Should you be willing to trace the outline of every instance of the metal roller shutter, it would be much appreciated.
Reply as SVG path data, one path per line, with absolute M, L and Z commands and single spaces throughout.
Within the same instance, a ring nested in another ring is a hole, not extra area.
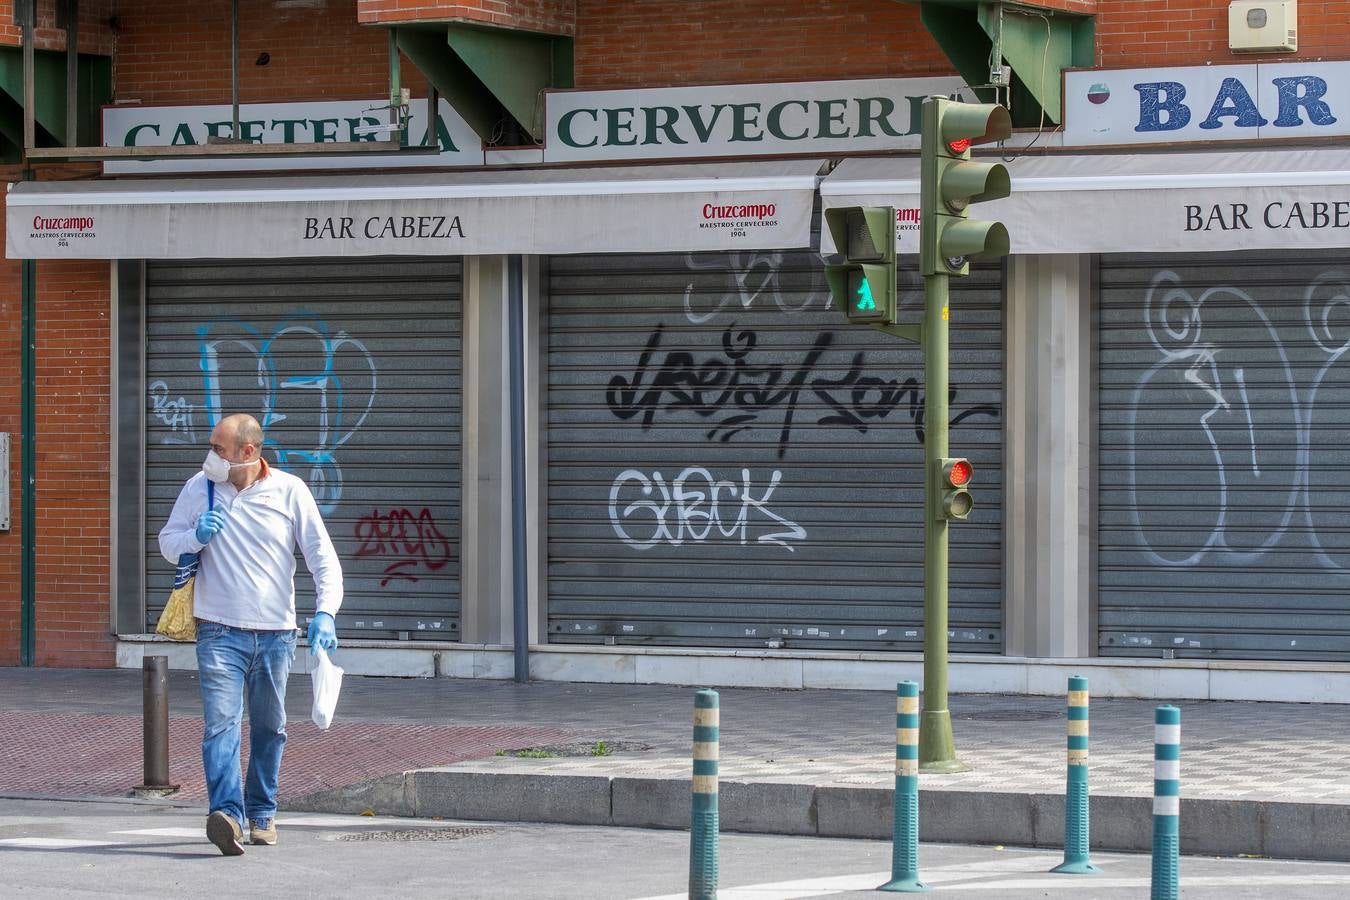
M 250 412 L 265 425 L 268 461 L 305 479 L 314 493 L 343 564 L 346 596 L 337 624 L 339 633 L 354 637 L 458 639 L 460 586 L 461 328 L 461 264 L 457 258 L 149 262 L 147 271 L 146 384 L 148 388 L 145 557 L 149 628 L 153 627 L 169 591 L 173 571 L 159 555 L 156 537 L 183 482 L 200 465 L 213 423 L 229 412 Z M 297 572 L 297 610 L 313 610 L 313 585 L 301 559 Z
M 1321 660 L 1350 660 L 1350 356 L 1350 257 L 1345 252 L 1103 256 L 1100 271 L 1099 446 L 1099 647 L 1105 655 Z
M 829 305 L 818 255 L 807 253 L 566 257 L 550 261 L 548 332 L 548 620 L 551 641 L 739 647 L 919 649 L 922 641 L 922 358 L 912 345 L 845 322 Z M 975 514 L 952 528 L 951 647 L 958 652 L 999 652 L 1002 643 L 1001 516 L 1002 301 L 999 269 L 980 269 L 967 279 L 953 279 L 951 447 L 972 459 L 977 471 Z M 912 260 L 902 265 L 905 309 L 921 309 L 921 295 Z

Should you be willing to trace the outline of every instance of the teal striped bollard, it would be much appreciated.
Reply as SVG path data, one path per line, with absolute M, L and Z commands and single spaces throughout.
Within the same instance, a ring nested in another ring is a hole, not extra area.
M 882 891 L 897 892 L 927 892 L 932 889 L 920 880 L 918 869 L 918 750 L 920 721 L 919 686 L 916 682 L 904 681 L 897 684 L 896 751 L 896 769 L 893 808 L 893 844 L 891 880 L 877 889 Z
M 1067 732 L 1067 779 L 1065 805 L 1065 837 L 1063 862 L 1051 870 L 1055 874 L 1096 874 L 1101 872 L 1089 859 L 1090 833 L 1088 771 L 1089 741 L 1089 695 L 1087 678 L 1079 676 L 1070 676 L 1068 684 Z
M 720 730 L 718 693 L 710 688 L 696 692 L 693 735 L 692 818 L 688 896 L 693 900 L 716 900 L 719 864 L 718 770 Z
M 1165 704 L 1155 709 L 1155 764 L 1152 859 L 1151 900 L 1179 900 L 1179 811 L 1180 789 L 1180 709 Z

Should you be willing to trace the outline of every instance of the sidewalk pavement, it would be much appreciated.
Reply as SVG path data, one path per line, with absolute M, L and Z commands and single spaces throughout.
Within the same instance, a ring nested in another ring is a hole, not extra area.
M 310 678 L 296 671 L 288 693 L 289 733 L 281 786 L 282 807 L 295 810 L 648 827 L 688 827 L 693 689 L 662 686 L 347 677 L 332 730 L 320 733 L 309 721 Z M 1182 701 L 1182 850 L 1189 853 L 1350 860 L 1350 716 L 1343 707 L 1296 704 Z M 890 837 L 894 757 L 894 694 L 889 692 L 721 689 L 721 823 L 724 830 L 876 838 Z M 1064 701 L 1052 698 L 958 694 L 950 702 L 959 757 L 971 772 L 921 776 L 920 832 L 924 840 L 1057 847 L 1063 842 Z M 133 670 L 0 669 L 0 796 L 120 797 L 141 780 L 141 673 Z M 1147 851 L 1151 845 L 1153 701 L 1101 699 L 1092 701 L 1092 846 L 1101 849 Z M 195 672 L 170 673 L 171 780 L 183 786 L 168 802 L 205 807 L 198 752 L 201 722 Z M 523 749 L 543 749 L 552 755 L 516 756 Z M 609 755 L 593 755 L 602 741 Z

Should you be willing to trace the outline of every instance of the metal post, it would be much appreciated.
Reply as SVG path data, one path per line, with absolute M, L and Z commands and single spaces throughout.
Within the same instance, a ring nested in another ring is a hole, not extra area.
M 67 20 L 65 24 L 67 54 L 66 59 L 66 100 L 67 104 L 66 115 L 66 147 L 78 147 L 78 29 L 79 7 L 78 0 L 68 0 L 66 8 Z
M 35 28 L 36 0 L 17 0 L 23 12 L 22 34 L 23 110 L 24 118 L 23 129 L 24 151 L 36 147 L 35 100 Z
M 1155 768 L 1153 817 L 1151 900 L 1178 900 L 1179 892 L 1180 709 L 1165 704 L 1155 709 Z
M 719 866 L 719 823 L 718 790 L 720 725 L 719 695 L 714 689 L 703 689 L 696 692 L 693 737 L 692 800 L 692 817 L 688 895 L 691 900 L 716 900 Z
M 35 373 L 36 263 L 32 258 L 21 261 L 21 416 L 20 478 L 21 482 L 20 611 L 20 665 L 35 666 L 36 644 L 36 536 L 37 522 L 36 499 L 36 377 Z M 25 169 L 22 176 L 26 182 L 33 179 L 32 169 Z M 31 44 L 31 28 L 28 33 Z
M 1070 676 L 1068 687 L 1067 734 L 1067 782 L 1065 804 L 1065 841 L 1063 862 L 1050 871 L 1063 874 L 1096 874 L 1101 871 L 1089 861 L 1090 831 L 1088 777 L 1089 710 L 1088 680 L 1080 676 Z
M 948 453 L 949 379 L 949 277 L 943 273 L 924 277 L 925 297 L 923 347 L 925 370 L 924 429 L 924 684 L 919 757 L 921 771 L 947 773 L 964 771 L 968 768 L 957 761 L 948 702 L 948 521 L 938 514 L 940 502 L 937 470 Z
M 918 869 L 919 836 L 918 831 L 918 783 L 919 685 L 911 680 L 897 684 L 896 751 L 895 787 L 893 805 L 893 839 L 891 880 L 877 889 L 889 892 L 927 892 L 932 889 L 921 881 Z
M 167 792 L 175 790 L 179 787 L 169 783 L 168 732 L 168 661 L 166 656 L 148 656 L 143 658 L 143 784 L 134 788 L 136 792 Z
M 389 122 L 391 128 L 398 128 L 403 124 L 400 117 L 402 112 L 401 59 L 396 28 L 388 28 L 388 56 L 390 95 Z M 408 142 L 408 137 L 407 133 L 401 133 L 400 140 L 405 146 Z M 398 132 L 392 130 L 389 137 L 391 141 Z M 434 119 L 429 122 L 429 127 L 436 125 Z
M 526 684 L 529 680 L 529 608 L 527 584 L 526 518 L 527 514 L 525 464 L 523 258 L 517 254 L 507 256 L 510 420 L 511 444 L 511 508 L 514 674 L 515 681 Z
M 231 9 L 231 68 L 232 124 L 231 139 L 236 142 L 241 140 L 240 129 L 238 60 L 239 56 L 239 27 L 238 0 L 232 0 Z

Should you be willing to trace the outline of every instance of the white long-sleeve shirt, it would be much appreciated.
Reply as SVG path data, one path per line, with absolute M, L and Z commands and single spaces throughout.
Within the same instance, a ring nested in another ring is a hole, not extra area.
M 204 548 L 195 535 L 196 522 L 207 509 L 208 496 L 205 475 L 199 472 L 186 482 L 158 539 L 163 558 L 176 565 L 181 553 L 201 552 L 200 567 L 194 586 L 194 611 L 197 618 L 245 629 L 283 630 L 296 628 L 294 579 L 296 567 L 294 548 L 299 547 L 316 586 L 317 610 L 336 615 L 343 598 L 342 568 L 310 490 L 301 479 L 263 463 L 264 476 L 241 492 L 228 482 L 215 485 L 215 508 L 226 515 L 225 525 Z

